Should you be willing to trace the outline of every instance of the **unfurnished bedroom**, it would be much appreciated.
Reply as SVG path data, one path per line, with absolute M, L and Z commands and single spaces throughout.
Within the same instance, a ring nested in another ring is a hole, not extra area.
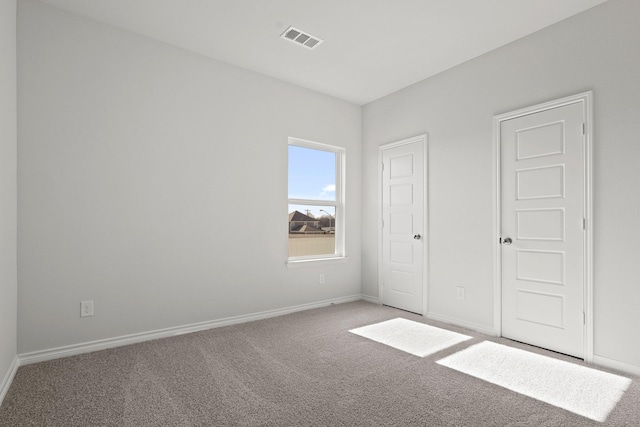
M 0 426 L 640 426 L 640 344 L 635 337 L 640 318 L 640 225 L 640 144 L 640 2 L 633 0 L 427 0 L 423 1 L 161 0 L 1 0 L 0 13 Z

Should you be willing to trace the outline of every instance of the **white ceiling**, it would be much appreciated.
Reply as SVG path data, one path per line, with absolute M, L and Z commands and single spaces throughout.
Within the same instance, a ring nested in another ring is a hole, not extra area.
M 359 104 L 367 103 L 480 55 L 601 3 L 605 0 L 264 0 L 39 0 L 47 4 L 213 58 Z M 313 51 L 280 38 L 281 33 L 291 25 L 325 40 Z

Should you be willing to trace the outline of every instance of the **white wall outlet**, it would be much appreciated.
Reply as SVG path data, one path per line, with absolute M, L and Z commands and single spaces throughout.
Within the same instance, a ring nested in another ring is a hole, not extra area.
M 319 282 L 320 284 L 324 284 L 325 282 L 325 276 L 324 274 L 320 274 L 319 277 Z
M 457 299 L 460 300 L 464 300 L 465 298 L 465 288 L 463 287 L 458 287 L 456 288 L 457 294 Z
M 80 316 L 83 317 L 89 317 L 94 315 L 93 306 L 93 302 L 94 301 L 91 300 L 87 301 L 81 301 L 81 305 Z

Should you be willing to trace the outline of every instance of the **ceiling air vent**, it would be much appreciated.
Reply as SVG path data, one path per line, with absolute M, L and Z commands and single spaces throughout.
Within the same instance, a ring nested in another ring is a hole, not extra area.
M 294 42 L 307 48 L 312 49 L 316 47 L 323 42 L 317 37 L 316 37 L 290 26 L 281 36 L 283 38 L 290 41 Z

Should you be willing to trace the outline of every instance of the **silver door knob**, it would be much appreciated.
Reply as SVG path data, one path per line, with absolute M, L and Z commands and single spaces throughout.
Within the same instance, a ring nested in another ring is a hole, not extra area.
M 511 245 L 512 243 L 512 239 L 507 237 L 507 238 L 504 239 L 503 242 L 504 245 Z
M 420 240 L 421 239 L 421 235 L 419 234 L 417 234 L 412 237 L 416 240 Z

